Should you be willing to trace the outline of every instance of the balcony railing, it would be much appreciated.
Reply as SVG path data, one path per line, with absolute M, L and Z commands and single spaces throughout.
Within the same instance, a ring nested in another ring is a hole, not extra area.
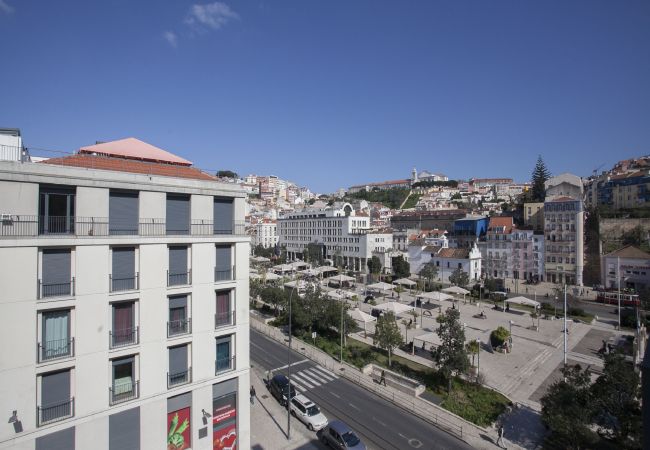
M 191 269 L 186 272 L 178 273 L 170 273 L 168 269 L 167 273 L 167 286 L 171 286 L 186 285 L 192 284 Z
M 118 386 L 113 385 L 112 387 L 109 387 L 109 402 L 111 406 L 116 404 L 121 403 L 135 399 L 139 398 L 139 381 L 134 381 L 136 382 L 123 383 Z
M 69 282 L 57 283 L 43 283 L 41 279 L 38 280 L 38 290 L 37 294 L 39 299 L 54 297 L 75 296 L 75 278 L 73 277 Z
M 139 290 L 139 272 L 135 272 L 137 273 L 132 277 L 122 278 L 113 278 L 112 274 L 109 275 L 109 292 L 115 292 L 135 290 Z
M 215 375 L 216 375 L 230 371 L 235 370 L 235 357 L 234 355 L 228 358 L 220 358 L 215 361 Z
M 109 331 L 109 344 L 111 349 L 123 347 L 131 345 L 136 345 L 139 341 L 139 327 L 132 327 L 128 328 L 119 330 L 113 330 Z
M 188 319 L 183 319 L 171 321 L 167 322 L 167 333 L 168 337 L 170 337 L 187 334 L 191 333 L 191 318 L 186 318 Z
M 246 236 L 245 221 L 234 221 L 226 225 L 222 224 L 215 224 L 210 220 L 194 219 L 191 223 L 191 234 L 200 236 L 219 235 L 227 235 Z
M 215 267 L 214 278 L 215 282 L 230 281 L 234 280 L 235 271 L 235 267 L 234 265 L 229 268 L 223 269 L 225 268 Z
M 215 329 L 234 325 L 236 322 L 236 318 L 235 311 L 234 310 L 221 313 L 215 313 Z
M 74 397 L 73 397 L 63 402 L 51 405 L 39 406 L 37 408 L 37 418 L 38 426 L 42 426 L 51 423 L 66 419 L 74 416 Z
M 74 338 L 68 338 L 66 339 L 46 341 L 42 343 L 37 344 L 37 349 L 38 363 L 40 363 L 56 359 L 70 357 L 74 356 Z
M 191 383 L 192 377 L 191 366 L 186 370 L 181 372 L 175 373 L 167 373 L 167 385 L 168 389 L 177 386 L 185 384 Z

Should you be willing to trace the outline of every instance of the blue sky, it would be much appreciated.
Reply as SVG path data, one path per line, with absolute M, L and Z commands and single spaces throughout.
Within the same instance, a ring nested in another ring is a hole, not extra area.
M 369 0 L 331 1 L 300 0 L 197 2 L 187 1 L 61 1 L 0 0 L 0 50 L 2 54 L 0 110 L 0 126 L 21 128 L 26 146 L 71 151 L 96 141 L 134 136 L 194 161 L 200 168 L 277 175 L 322 193 L 365 182 L 407 177 L 413 166 L 457 178 L 509 176 L 521 181 L 528 180 L 538 154 L 542 155 L 553 173 L 568 171 L 585 176 L 601 164 L 610 167 L 616 160 L 650 153 L 650 2 L 629 0 L 541 1 L 393 1 Z

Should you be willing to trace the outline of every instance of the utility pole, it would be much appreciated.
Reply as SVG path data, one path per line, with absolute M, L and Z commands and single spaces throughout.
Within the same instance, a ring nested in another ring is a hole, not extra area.
M 618 330 L 622 329 L 621 328 L 621 292 L 620 287 L 621 289 L 620 268 L 620 257 L 617 257 L 617 284 L 618 296 L 617 294 L 618 300 Z
M 564 284 L 564 367 L 566 370 L 567 362 L 567 339 L 568 335 L 567 322 L 567 299 L 566 284 Z M 566 381 L 566 376 L 565 379 Z
M 287 364 L 288 364 L 287 369 L 288 374 L 287 378 L 289 382 L 287 396 L 287 440 L 290 440 L 290 418 L 291 386 L 291 351 L 292 333 L 291 329 L 292 325 L 292 296 L 296 286 L 294 285 L 290 293 L 289 300 L 289 337 L 288 341 Z M 298 283 L 298 279 L 293 282 Z

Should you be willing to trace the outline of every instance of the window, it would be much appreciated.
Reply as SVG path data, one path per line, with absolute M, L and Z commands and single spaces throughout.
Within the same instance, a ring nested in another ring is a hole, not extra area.
M 224 336 L 216 339 L 216 351 L 215 374 L 219 374 L 227 371 L 234 370 L 235 367 L 234 362 L 234 358 L 232 346 L 232 336 Z
M 213 214 L 214 234 L 233 234 L 233 221 L 234 213 L 233 198 L 221 198 L 215 197 L 213 204 Z
M 109 389 L 110 397 L 110 404 L 112 405 L 138 398 L 139 394 L 139 383 L 136 379 L 135 366 L 135 355 L 129 357 L 116 359 L 111 361 L 112 379 L 112 385 Z
M 137 274 L 135 270 L 135 247 L 114 247 L 112 250 L 112 273 L 109 277 L 110 285 L 110 292 L 116 292 L 137 289 L 138 285 Z
M 188 316 L 187 295 L 181 295 L 169 297 L 169 311 L 168 334 L 169 337 L 191 333 L 191 320 Z
M 232 325 L 235 323 L 235 314 L 231 304 L 231 291 L 218 291 L 216 294 L 216 305 L 215 324 L 215 328 L 217 328 Z
M 216 245 L 215 281 L 229 281 L 233 279 L 232 249 L 230 245 Z
M 41 386 L 40 404 L 37 408 L 38 412 L 38 425 L 40 426 L 68 418 L 74 416 L 74 399 L 71 395 L 71 370 L 66 370 L 44 374 L 40 378 Z
M 112 329 L 110 332 L 110 344 L 111 348 L 117 348 L 130 345 L 137 344 L 139 336 L 138 328 L 135 324 L 135 301 L 114 303 L 111 305 L 112 319 Z
M 168 349 L 169 359 L 168 388 L 179 385 L 185 384 L 191 382 L 191 367 L 188 366 L 188 349 L 189 345 L 180 345 L 182 346 L 171 347 Z
M 39 234 L 74 234 L 75 216 L 75 188 L 64 186 L 40 186 L 39 193 Z
M 169 259 L 168 282 L 168 286 L 183 285 L 191 284 L 190 276 L 190 272 L 188 269 L 188 246 L 169 246 Z
M 109 235 L 137 235 L 139 232 L 139 205 L 138 192 L 118 191 L 111 190 L 109 194 Z
M 184 195 L 167 194 L 166 203 L 166 233 L 169 235 L 185 235 L 189 234 L 190 224 L 190 196 Z
M 46 249 L 42 251 L 42 278 L 39 282 L 39 298 L 66 296 L 74 295 L 74 280 L 71 276 L 71 249 Z
M 48 361 L 55 359 L 69 357 L 74 355 L 74 339 L 70 338 L 71 326 L 71 310 L 67 309 L 63 310 L 47 311 L 42 312 L 41 344 L 39 342 L 38 362 Z

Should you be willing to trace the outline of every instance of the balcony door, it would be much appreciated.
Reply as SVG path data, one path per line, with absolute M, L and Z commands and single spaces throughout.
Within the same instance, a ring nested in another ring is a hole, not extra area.
M 42 329 L 43 343 L 41 361 L 68 356 L 71 354 L 70 335 L 70 310 L 58 310 L 56 311 L 48 311 L 42 313 Z
M 74 233 L 75 199 L 75 187 L 68 187 L 41 186 L 39 194 L 39 234 L 69 234 Z

